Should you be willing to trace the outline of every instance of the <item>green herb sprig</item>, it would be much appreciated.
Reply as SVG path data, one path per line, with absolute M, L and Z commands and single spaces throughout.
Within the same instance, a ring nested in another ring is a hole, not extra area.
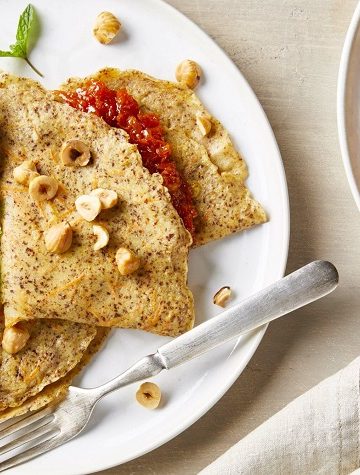
M 29 41 L 31 30 L 34 24 L 36 17 L 35 9 L 30 3 L 24 11 L 20 16 L 17 29 L 16 36 L 16 43 L 9 46 L 9 51 L 0 51 L 0 57 L 15 57 L 24 59 L 27 63 L 39 76 L 43 77 L 43 75 L 30 61 L 28 57 L 29 51 Z

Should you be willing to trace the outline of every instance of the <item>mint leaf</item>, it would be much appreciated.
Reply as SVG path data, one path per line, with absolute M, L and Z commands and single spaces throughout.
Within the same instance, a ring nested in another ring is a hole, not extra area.
M 21 15 L 19 19 L 16 36 L 16 43 L 15 47 L 21 48 L 24 55 L 25 58 L 27 55 L 29 35 L 31 28 L 33 24 L 35 13 L 34 7 L 30 3 Z M 11 45 L 10 47 L 11 51 L 12 49 Z
M 1 51 L 0 49 L 0 57 L 14 57 L 14 54 L 10 51 Z
M 35 72 L 42 77 L 44 76 L 33 66 L 28 58 L 28 46 L 31 29 L 34 23 L 35 17 L 35 10 L 33 6 L 29 4 L 20 16 L 17 29 L 16 36 L 16 43 L 9 46 L 10 51 L 0 51 L 0 57 L 16 57 L 24 59 Z
M 26 54 L 24 54 L 24 51 L 22 45 L 15 43 L 17 44 L 10 45 L 10 51 L 0 51 L 0 57 L 19 57 L 24 59 L 26 58 Z
M 10 45 L 10 50 L 13 56 L 15 57 L 19 57 L 25 59 L 27 55 L 23 48 L 24 47 L 20 44 L 16 43 L 17 44 Z

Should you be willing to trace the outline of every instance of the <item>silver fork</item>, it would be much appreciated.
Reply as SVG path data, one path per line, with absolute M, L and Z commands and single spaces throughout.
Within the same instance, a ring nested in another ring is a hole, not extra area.
M 70 387 L 67 397 L 56 407 L 49 407 L 0 424 L 0 440 L 14 437 L 0 447 L 0 457 L 9 452 L 10 456 L 0 464 L 0 471 L 13 467 L 65 443 L 80 433 L 86 426 L 96 403 L 104 396 L 117 389 L 156 375 L 165 369 L 169 369 L 186 362 L 229 340 L 269 322 L 322 297 L 334 290 L 338 282 L 338 274 L 336 269 L 331 263 L 324 261 L 314 261 L 241 302 L 183 335 L 160 347 L 155 354 L 144 357 L 123 373 L 102 386 L 90 389 Z M 15 455 L 10 453 L 18 448 L 22 448 Z

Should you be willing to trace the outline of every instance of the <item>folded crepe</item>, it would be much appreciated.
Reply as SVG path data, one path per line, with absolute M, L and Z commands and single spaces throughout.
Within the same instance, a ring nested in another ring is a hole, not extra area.
M 1 190 L 3 197 L 3 210 L 1 248 L 2 301 L 4 305 L 5 323 L 7 327 L 22 321 L 45 319 L 63 319 L 92 325 L 137 328 L 165 335 L 177 335 L 191 328 L 194 320 L 193 297 L 187 286 L 187 257 L 191 239 L 171 203 L 168 191 L 163 187 L 161 177 L 149 173 L 142 165 L 141 158 L 135 146 L 129 143 L 124 132 L 112 129 L 93 115 L 82 113 L 53 100 L 53 96 L 32 80 L 20 78 L 3 73 L 0 77 L 0 146 Z M 39 202 L 31 198 L 26 187 L 14 182 L 13 169 L 25 160 L 34 160 L 39 173 L 55 178 L 59 184 L 59 191 L 53 200 Z M 88 194 L 97 187 L 115 191 L 119 197 L 119 206 L 101 212 L 95 221 L 90 223 L 81 218 L 74 207 L 75 200 L 81 195 Z M 61 221 L 71 224 L 74 236 L 71 248 L 63 254 L 52 254 L 45 247 L 44 232 Z M 85 167 L 64 166 L 59 156 L 62 145 L 70 139 L 78 139 L 89 146 L 91 153 L 91 162 Z M 121 247 L 130 249 L 140 257 L 141 266 L 137 272 L 124 276 L 119 273 L 115 259 L 116 250 Z M 93 248 L 95 240 L 92 227 L 94 223 L 106 226 L 110 237 L 109 244 L 99 251 Z
M 142 112 L 157 114 L 172 150 L 171 156 L 182 175 L 191 188 L 195 207 L 198 214 L 194 236 L 194 245 L 201 245 L 266 221 L 266 215 L 260 204 L 252 198 L 244 183 L 247 177 L 247 168 L 245 162 L 234 147 L 228 133 L 219 121 L 210 115 L 192 90 L 183 85 L 153 78 L 137 70 L 122 71 L 115 69 L 106 68 L 86 78 L 70 78 L 60 89 L 65 92 L 78 91 L 93 80 L 102 82 L 109 88 L 113 90 L 125 89 L 133 96 L 140 106 Z M 211 131 L 205 137 L 198 125 L 199 118 L 205 118 L 211 122 Z

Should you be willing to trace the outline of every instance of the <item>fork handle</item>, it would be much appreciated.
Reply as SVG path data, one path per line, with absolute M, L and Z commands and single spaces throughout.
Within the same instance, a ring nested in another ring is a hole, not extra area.
M 326 295 L 336 288 L 338 281 L 338 274 L 336 268 L 330 263 L 326 261 L 314 261 L 249 297 L 237 305 L 230 308 L 219 315 L 205 322 L 186 333 L 161 346 L 156 353 L 143 358 L 122 374 L 104 385 L 94 389 L 97 393 L 99 398 L 108 393 L 127 385 L 155 375 L 165 369 L 169 369 L 186 362 L 212 349 L 229 340 L 289 313 Z
M 180 336 L 159 348 L 158 351 L 166 369 L 170 369 L 187 361 L 233 338 L 274 320 L 322 297 L 334 290 L 338 283 L 338 274 L 336 268 L 330 263 L 326 261 L 314 261 L 247 298 L 237 305 L 232 307 L 213 318 L 196 327 L 191 331 Z

